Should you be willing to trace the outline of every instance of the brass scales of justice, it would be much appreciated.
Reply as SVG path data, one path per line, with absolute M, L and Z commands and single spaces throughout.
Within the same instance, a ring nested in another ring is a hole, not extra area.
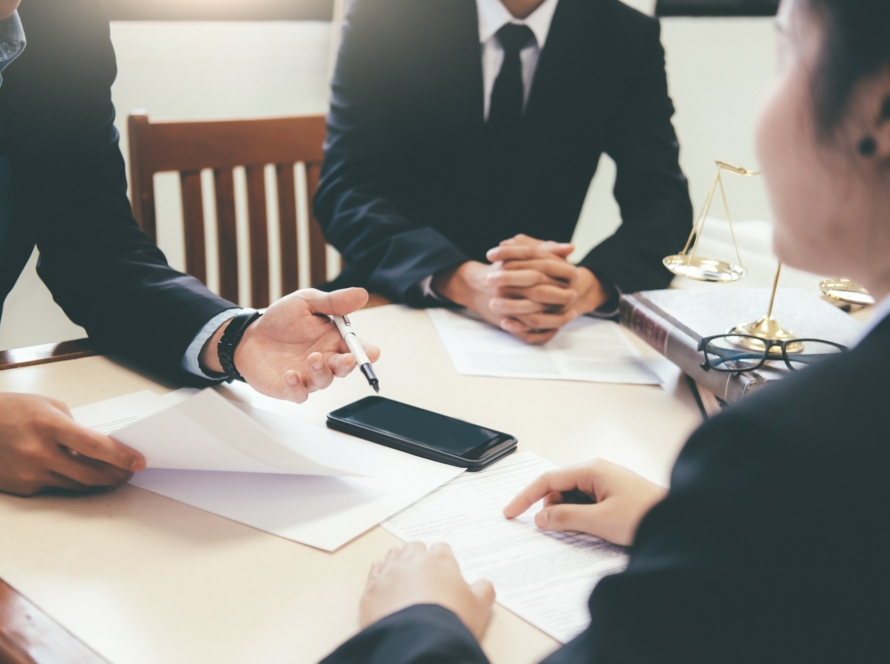
M 703 208 L 695 223 L 684 248 L 679 254 L 668 256 L 663 262 L 666 268 L 676 275 L 700 281 L 715 283 L 728 283 L 738 281 L 746 275 L 734 229 L 723 179 L 723 171 L 743 177 L 753 177 L 761 175 L 762 171 L 754 171 L 716 160 L 717 171 Z M 697 255 L 698 244 L 718 188 L 721 195 L 738 264 Z M 741 335 L 734 343 L 746 348 L 759 350 L 758 342 L 748 337 L 765 340 L 792 341 L 796 338 L 792 332 L 781 325 L 772 315 L 782 268 L 780 261 L 775 277 L 767 314 L 754 322 L 737 325 L 727 333 Z M 873 304 L 874 300 L 865 288 L 847 279 L 824 279 L 820 284 L 820 288 L 825 295 L 833 299 L 859 306 Z M 803 344 L 785 344 L 788 352 L 803 352 Z

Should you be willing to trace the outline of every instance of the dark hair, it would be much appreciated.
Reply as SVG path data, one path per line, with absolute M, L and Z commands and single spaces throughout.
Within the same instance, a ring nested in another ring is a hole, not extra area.
M 806 4 L 823 20 L 824 40 L 822 51 L 812 83 L 817 125 L 821 135 L 830 136 L 846 116 L 851 96 L 856 86 L 866 78 L 879 73 L 885 67 L 890 66 L 890 0 L 805 0 Z M 890 108 L 885 103 L 885 114 Z

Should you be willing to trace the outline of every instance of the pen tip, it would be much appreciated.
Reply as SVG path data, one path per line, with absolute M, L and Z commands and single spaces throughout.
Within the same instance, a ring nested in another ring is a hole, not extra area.
M 379 383 L 376 381 L 375 380 L 372 384 L 373 390 L 374 388 L 375 393 L 379 393 L 380 391 Z

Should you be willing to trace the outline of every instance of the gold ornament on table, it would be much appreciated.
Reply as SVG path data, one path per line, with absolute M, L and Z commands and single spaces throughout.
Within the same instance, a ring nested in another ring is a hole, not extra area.
M 864 287 L 848 279 L 841 278 L 827 279 L 820 282 L 820 289 L 828 298 L 848 304 L 858 306 L 870 306 L 875 304 L 875 300 Z
M 722 175 L 724 171 L 745 177 L 760 176 L 760 171 L 752 171 L 717 160 L 717 173 L 700 214 L 695 223 L 683 250 L 678 254 L 667 257 L 663 262 L 666 268 L 676 275 L 696 280 L 717 283 L 725 283 L 737 281 L 745 276 L 746 271 L 743 266 L 738 244 L 735 235 Z M 703 232 L 713 200 L 719 187 L 736 254 L 737 264 L 712 258 L 697 256 L 698 243 Z
M 762 171 L 754 171 L 716 160 L 717 173 L 706 200 L 704 207 L 695 224 L 684 248 L 680 253 L 663 259 L 664 265 L 675 275 L 713 283 L 727 283 L 737 281 L 747 275 L 742 263 L 739 246 L 736 239 L 722 176 L 723 171 L 745 177 L 754 177 L 760 175 Z M 738 262 L 737 266 L 721 260 L 696 256 L 697 247 L 715 195 L 719 187 Z M 769 340 L 792 341 L 796 338 L 792 332 L 783 327 L 772 315 L 782 267 L 780 262 L 775 278 L 767 315 L 751 323 L 739 324 L 728 333 L 741 335 L 733 343 L 746 348 L 752 348 L 757 344 L 757 340 L 746 337 Z M 804 349 L 802 344 L 786 344 L 786 351 L 791 352 L 799 352 Z
M 774 308 L 778 285 L 783 264 L 779 263 L 774 282 L 767 314 L 753 323 L 741 324 L 731 330 L 731 334 L 747 335 L 766 340 L 791 341 L 796 339 L 792 332 L 781 326 L 772 314 Z M 753 350 L 757 350 L 763 347 L 756 339 L 740 337 L 732 343 Z M 786 345 L 786 352 L 793 353 L 803 352 L 804 348 L 803 343 L 791 343 Z M 781 355 L 781 347 L 775 346 L 769 350 Z

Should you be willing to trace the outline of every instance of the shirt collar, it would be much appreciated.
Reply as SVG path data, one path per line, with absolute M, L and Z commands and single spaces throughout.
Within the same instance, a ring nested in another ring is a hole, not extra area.
M 538 48 L 543 49 L 548 36 L 558 0 L 546 0 L 530 15 L 524 19 L 516 19 L 499 0 L 477 0 L 477 6 L 480 43 L 484 44 L 496 34 L 500 28 L 509 23 L 519 24 L 528 26 L 534 34 L 537 41 Z
M 14 12 L 10 18 L 0 22 L 0 73 L 16 58 L 19 56 L 24 49 L 26 44 L 25 36 L 18 12 Z M 2 84 L 2 76 L 0 76 L 0 84 Z
M 853 345 L 855 346 L 859 344 L 885 320 L 890 314 L 890 295 L 887 295 L 876 307 L 872 314 L 871 318 L 864 325 L 857 339 Z

